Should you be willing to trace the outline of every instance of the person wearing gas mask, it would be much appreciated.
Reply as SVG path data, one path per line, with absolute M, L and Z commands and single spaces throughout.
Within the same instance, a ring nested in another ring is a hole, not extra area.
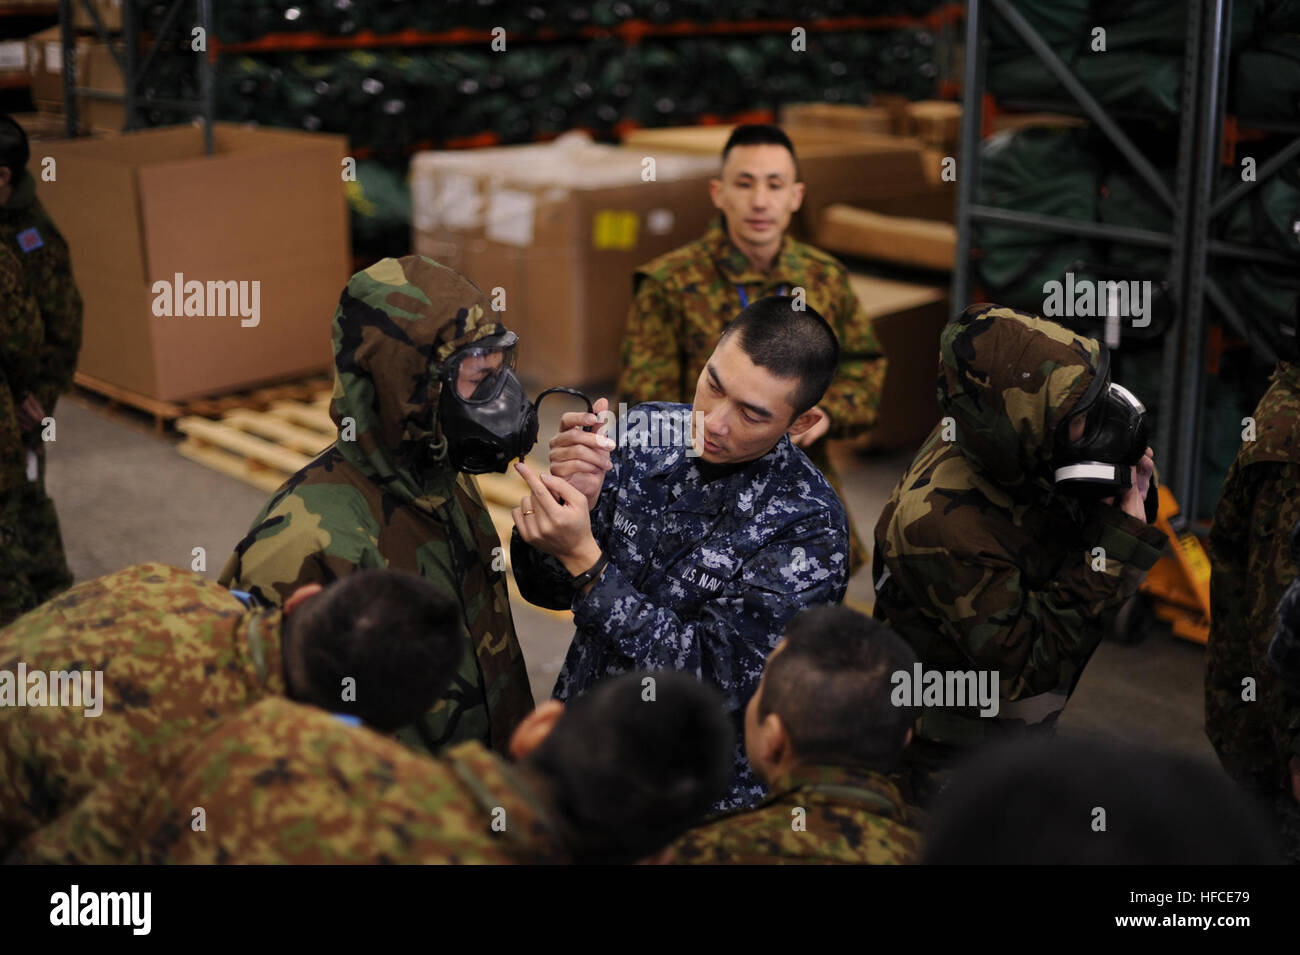
M 875 613 L 912 645 L 921 661 L 921 677 L 900 685 L 924 707 L 899 780 L 912 802 L 928 806 L 954 757 L 986 740 L 1031 731 L 1050 732 L 1115 611 L 1132 595 L 1163 550 L 1166 536 L 1153 525 L 1157 497 L 1143 405 L 1128 390 L 1110 380 L 1107 348 L 1054 323 L 1007 307 L 972 305 L 949 322 L 941 336 L 938 398 L 943 416 L 896 487 L 875 528 Z M 992 691 L 976 700 L 973 688 L 985 685 Z
M 415 255 L 380 261 L 352 277 L 343 292 L 331 326 L 336 372 L 330 414 L 338 428 L 338 440 L 276 490 L 224 567 L 219 580 L 265 604 L 282 604 L 299 586 L 328 582 L 365 568 L 389 567 L 422 575 L 458 598 L 466 627 L 461 663 L 449 692 L 423 719 L 397 733 L 403 743 L 435 752 L 448 744 L 475 741 L 503 750 L 517 724 L 532 708 L 533 700 L 510 609 L 501 543 L 471 474 L 500 469 L 515 455 L 529 422 L 511 414 L 512 432 L 497 436 L 500 405 L 528 407 L 513 371 L 516 337 L 496 320 L 485 293 L 460 274 L 427 258 Z M 497 402 L 476 400 L 491 392 Z
M 1283 850 L 1292 862 L 1300 862 L 1300 720 L 1292 725 L 1276 669 L 1268 664 L 1270 640 L 1279 648 L 1296 645 L 1293 634 L 1300 626 L 1294 581 L 1300 573 L 1299 552 L 1292 530 L 1300 519 L 1300 353 L 1296 337 L 1300 308 L 1300 297 L 1289 322 L 1279 323 L 1278 360 L 1267 390 L 1242 433 L 1243 443 L 1226 477 L 1208 541 L 1211 566 L 1211 616 L 1204 675 L 1205 731 L 1226 773 L 1272 810 Z

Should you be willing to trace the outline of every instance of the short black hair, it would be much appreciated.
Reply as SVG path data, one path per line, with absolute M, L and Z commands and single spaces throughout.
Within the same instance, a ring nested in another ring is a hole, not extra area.
M 719 342 L 736 332 L 741 348 L 753 363 L 781 378 L 797 378 L 799 382 L 792 399 L 796 417 L 814 407 L 821 399 L 833 380 L 839 365 L 839 346 L 834 330 L 815 309 L 803 302 L 796 308 L 796 299 L 788 296 L 767 296 L 752 303 L 736 315 L 723 330 Z
M 27 136 L 21 125 L 8 114 L 0 114 L 0 167 L 8 167 L 11 172 L 11 186 L 16 186 L 23 180 L 30 157 L 30 149 Z
M 605 680 L 569 703 L 550 733 L 523 762 L 543 777 L 562 824 L 562 839 L 578 863 L 629 864 L 655 853 L 701 819 L 725 791 L 732 775 L 734 733 L 720 693 L 687 674 L 671 671 L 638 671 Z
M 369 569 L 344 576 L 286 616 L 288 633 L 302 655 L 308 682 L 303 700 L 330 711 L 352 714 L 379 731 L 392 732 L 418 720 L 442 697 L 453 679 L 466 645 L 459 602 L 433 583 L 415 574 L 389 569 Z M 344 699 L 344 679 L 353 679 L 351 699 Z
M 799 181 L 800 175 L 797 156 L 793 144 L 786 133 L 777 126 L 769 124 L 743 124 L 736 127 L 729 136 L 723 149 L 721 158 L 724 165 L 731 150 L 737 146 L 776 145 L 784 147 L 790 154 L 795 170 L 795 181 Z
M 924 861 L 930 864 L 1009 864 L 1054 865 L 1106 864 L 1217 865 L 1280 863 L 1273 830 L 1261 808 L 1212 764 L 1180 754 L 1148 750 L 1109 740 L 1050 737 L 1001 743 L 975 750 L 958 768 L 933 807 Z
M 910 672 L 918 657 L 909 645 L 885 625 L 845 606 L 827 605 L 806 609 L 792 618 L 785 629 L 785 646 L 766 666 L 758 708 L 760 720 L 776 712 L 787 730 L 796 758 L 807 763 L 857 766 L 883 772 L 894 770 L 906 744 L 906 735 L 917 719 L 916 707 L 891 704 L 892 676 L 897 671 Z

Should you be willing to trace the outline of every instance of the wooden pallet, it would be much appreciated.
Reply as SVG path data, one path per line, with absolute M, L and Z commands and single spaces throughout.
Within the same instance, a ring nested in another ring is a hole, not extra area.
M 276 400 L 264 412 L 238 406 L 227 411 L 217 420 L 198 416 L 186 416 L 176 420 L 176 429 L 187 436 L 177 449 L 186 457 L 266 491 L 274 491 L 290 476 L 305 466 L 335 440 L 336 428 L 328 413 L 329 395 L 325 393 L 309 404 L 294 400 Z
M 164 433 L 166 424 L 186 414 L 183 408 L 179 403 L 163 401 L 104 382 L 77 371 L 74 376 L 75 385 L 99 397 L 107 400 L 110 408 L 120 404 L 152 416 L 154 420 L 155 432 L 160 435 Z
M 278 403 L 290 401 L 315 404 L 323 393 L 328 398 L 333 386 L 332 379 L 324 375 L 217 397 L 203 397 L 179 401 L 164 401 L 76 372 L 73 380 L 77 386 L 107 401 L 110 408 L 120 404 L 142 412 L 154 418 L 155 433 L 162 435 L 168 424 L 187 416 L 200 416 L 208 418 L 220 418 L 230 411 L 241 410 L 266 411 Z

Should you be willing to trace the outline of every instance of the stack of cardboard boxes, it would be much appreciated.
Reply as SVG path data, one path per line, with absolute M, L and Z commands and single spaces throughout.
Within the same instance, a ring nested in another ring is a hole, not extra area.
M 543 385 L 581 385 L 612 382 L 619 372 L 619 349 L 632 296 L 633 271 L 639 265 L 702 234 L 715 212 L 708 198 L 708 179 L 716 170 L 716 158 L 645 151 L 593 143 L 582 133 L 569 133 L 552 143 L 459 151 L 430 151 L 412 157 L 411 180 L 414 250 L 462 272 L 488 292 L 508 328 L 520 335 L 519 371 L 528 382 Z
M 32 97 L 39 112 L 58 115 L 64 112 L 63 52 L 61 29 L 57 26 L 33 34 L 26 42 L 26 67 L 29 73 Z M 76 41 L 77 83 L 79 87 L 110 93 L 122 93 L 125 88 L 121 71 L 108 44 L 95 37 L 78 35 Z M 77 99 L 77 111 L 82 127 L 99 132 L 120 132 L 126 123 L 124 103 L 83 96 Z M 120 27 L 120 6 L 116 24 Z M 106 11 L 114 8 L 105 4 Z

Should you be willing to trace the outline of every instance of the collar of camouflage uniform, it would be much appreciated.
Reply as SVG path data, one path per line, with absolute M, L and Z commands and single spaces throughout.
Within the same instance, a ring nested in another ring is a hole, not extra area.
M 745 255 L 733 244 L 727 230 L 725 215 L 720 214 L 711 224 L 705 237 L 711 257 L 726 280 L 733 283 L 782 283 L 791 287 L 802 284 L 802 272 L 798 251 L 798 244 L 787 234 L 783 235 L 781 244 L 769 273 L 763 274 L 755 270 Z

